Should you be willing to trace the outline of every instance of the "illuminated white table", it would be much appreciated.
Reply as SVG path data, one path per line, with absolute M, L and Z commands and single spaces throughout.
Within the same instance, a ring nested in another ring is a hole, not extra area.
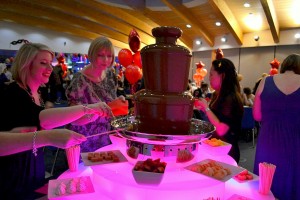
M 234 194 L 238 194 L 254 200 L 271 200 L 275 199 L 271 192 L 269 195 L 262 195 L 258 193 L 258 181 L 253 181 L 245 183 L 239 183 L 233 179 L 223 182 L 184 169 L 184 167 L 196 162 L 209 158 L 236 166 L 236 162 L 228 155 L 222 156 L 212 156 L 199 147 L 198 152 L 193 160 L 184 164 L 177 164 L 174 157 L 164 157 L 162 160 L 168 163 L 162 182 L 158 186 L 144 185 L 140 185 L 135 182 L 132 173 L 132 169 L 136 160 L 127 156 L 125 146 L 125 141 L 118 141 L 113 141 L 113 144 L 102 148 L 98 151 L 119 150 L 128 158 L 129 162 L 98 165 L 87 167 L 81 163 L 77 172 L 66 171 L 58 178 L 61 179 L 82 176 L 90 176 L 92 180 L 95 189 L 95 193 L 80 195 L 73 195 L 68 197 L 60 198 L 58 199 L 70 199 L 74 200 L 78 199 L 101 200 L 105 200 L 109 199 L 116 200 L 144 200 L 161 199 L 165 200 L 200 199 L 207 199 L 211 197 L 218 198 L 221 200 L 226 200 Z M 144 160 L 149 156 L 139 155 L 138 160 Z

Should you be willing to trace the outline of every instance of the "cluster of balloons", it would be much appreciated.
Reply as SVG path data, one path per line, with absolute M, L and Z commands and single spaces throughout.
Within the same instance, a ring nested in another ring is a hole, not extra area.
M 280 65 L 280 63 L 275 57 L 274 60 L 270 62 L 271 68 L 269 72 L 269 73 L 271 76 L 277 74 L 278 74 L 278 69 Z
M 120 64 L 125 68 L 124 72 L 125 76 L 129 83 L 133 85 L 134 84 L 139 80 L 142 78 L 142 64 L 140 52 L 139 50 L 140 46 L 140 38 L 137 32 L 133 29 L 130 33 L 128 39 L 130 50 L 126 48 L 120 50 L 118 54 L 118 59 Z
M 196 63 L 196 73 L 193 75 L 193 79 L 198 87 L 202 84 L 201 83 L 204 79 L 204 78 L 207 74 L 207 70 L 204 68 L 205 64 L 201 61 L 198 63 Z M 219 59 L 224 58 L 224 54 L 222 50 L 219 47 L 218 50 L 217 48 L 215 52 L 216 58 L 217 59 Z
M 195 81 L 197 87 L 200 87 L 201 83 L 204 79 L 205 75 L 206 77 L 207 71 L 204 67 L 206 65 L 201 61 L 198 63 L 196 63 L 196 72 L 193 76 L 193 80 Z

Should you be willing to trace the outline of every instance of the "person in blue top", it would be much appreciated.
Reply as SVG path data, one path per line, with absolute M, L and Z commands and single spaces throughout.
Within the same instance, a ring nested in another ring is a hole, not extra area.
M 279 75 L 269 76 L 262 79 L 258 87 L 255 97 L 253 108 L 253 115 L 255 119 L 261 123 L 261 127 L 258 137 L 254 167 L 254 173 L 259 174 L 259 163 L 265 162 L 277 165 L 273 179 L 271 190 L 276 198 L 282 200 L 296 200 L 300 199 L 300 172 L 299 168 L 300 164 L 300 115 L 299 117 L 300 109 L 300 54 L 291 54 L 282 62 Z

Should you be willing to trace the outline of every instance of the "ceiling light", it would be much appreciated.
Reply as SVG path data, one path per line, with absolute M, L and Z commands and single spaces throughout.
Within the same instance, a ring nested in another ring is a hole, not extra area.
M 221 22 L 218 21 L 214 24 L 217 26 L 221 26 Z
M 247 2 L 245 2 L 244 5 L 244 7 L 248 8 L 251 7 L 251 4 Z
M 201 45 L 202 43 L 202 41 L 200 40 L 196 40 L 196 45 Z
M 186 25 L 187 28 L 191 28 L 192 26 L 189 24 Z
M 297 39 L 299 39 L 300 37 L 300 33 L 296 33 L 294 37 Z
M 227 42 L 227 38 L 225 36 L 221 38 L 222 43 L 223 42 Z
M 257 41 L 261 38 L 257 35 L 255 37 L 254 35 L 254 40 Z
M 252 13 L 250 13 L 245 17 L 244 21 L 247 26 L 253 30 L 260 30 L 262 26 L 262 17 L 260 15 L 256 15 Z

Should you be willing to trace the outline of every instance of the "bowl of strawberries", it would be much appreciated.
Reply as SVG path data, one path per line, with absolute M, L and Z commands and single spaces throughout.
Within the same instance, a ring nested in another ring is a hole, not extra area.
M 167 164 L 166 162 L 163 162 L 159 159 L 155 159 L 149 158 L 144 161 L 137 161 L 132 171 L 133 176 L 136 182 L 136 183 L 141 184 L 154 185 L 158 185 L 161 183 Z

